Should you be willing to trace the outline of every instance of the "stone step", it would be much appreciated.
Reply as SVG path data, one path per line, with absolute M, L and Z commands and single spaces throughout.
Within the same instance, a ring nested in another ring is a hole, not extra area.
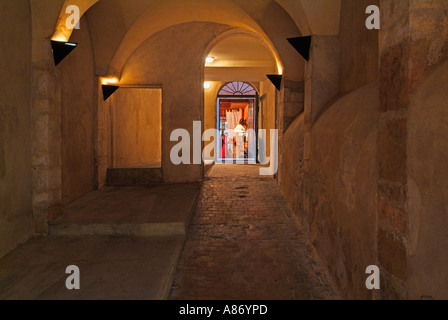
M 201 183 L 188 183 L 184 184 L 139 186 L 107 187 L 90 193 L 65 207 L 61 216 L 49 224 L 49 235 L 66 236 L 136 236 L 140 237 L 161 236 L 185 236 L 195 209 Z
M 51 236 L 130 236 L 141 237 L 164 236 L 185 236 L 187 232 L 188 228 L 187 222 L 169 222 L 165 223 L 160 223 L 120 224 L 95 223 L 73 224 L 64 224 L 60 223 L 54 224 L 50 224 L 49 231 Z
M 107 170 L 107 184 L 110 186 L 123 186 L 146 185 L 163 182 L 163 177 L 162 168 L 115 168 Z

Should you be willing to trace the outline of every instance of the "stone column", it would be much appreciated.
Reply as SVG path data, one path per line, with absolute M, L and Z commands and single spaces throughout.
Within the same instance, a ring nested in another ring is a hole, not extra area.
M 55 29 L 55 25 L 64 0 L 45 1 L 35 0 L 30 0 L 32 20 L 32 51 L 31 108 L 31 138 L 33 209 L 35 232 L 39 234 L 46 234 L 48 230 L 48 223 L 61 213 L 62 186 L 61 137 L 61 91 L 60 72 L 54 64 L 50 39 Z
M 48 232 L 48 222 L 57 217 L 61 211 L 61 189 L 62 185 L 61 170 L 61 84 L 57 80 L 59 77 L 59 73 L 53 63 L 50 39 L 37 40 L 38 49 L 42 54 L 41 58 L 33 59 L 32 82 L 31 109 L 32 135 L 32 163 L 33 209 L 36 233 L 45 234 Z
M 284 153 L 290 152 L 290 150 L 283 149 L 283 137 L 291 124 L 304 110 L 304 82 L 292 80 L 285 78 L 282 82 L 282 86 L 280 92 L 276 94 L 277 100 L 276 99 L 277 109 L 277 124 L 279 144 L 279 155 L 278 153 L 279 168 L 282 167 Z M 282 178 L 281 174 L 277 174 L 278 183 L 282 184 Z
M 283 109 L 283 134 L 287 130 L 290 125 L 296 118 L 300 114 L 304 111 L 304 82 L 302 81 L 285 80 L 284 83 L 282 95 Z
M 310 59 L 305 68 L 305 121 L 310 125 L 316 121 L 321 111 L 339 92 L 339 71 L 340 59 L 339 36 L 318 36 L 314 35 L 312 38 Z
M 103 100 L 101 77 L 96 76 L 98 88 L 97 89 L 95 109 L 97 127 L 95 131 L 95 141 L 96 145 L 95 150 L 95 166 L 96 182 L 95 189 L 102 189 L 107 183 L 107 170 L 112 161 L 111 148 L 111 123 L 110 110 L 111 112 L 110 100 L 106 101 Z
M 431 1 L 425 0 L 381 0 L 381 28 L 379 36 L 380 66 L 380 98 L 378 152 L 379 175 L 378 251 L 382 283 L 382 298 L 390 299 L 397 298 L 402 299 L 407 297 L 406 284 L 409 274 L 407 262 L 409 252 L 409 218 L 406 206 L 407 198 L 407 134 L 408 125 L 407 118 L 410 101 L 419 84 L 429 73 L 436 64 L 447 58 L 448 48 L 441 33 L 444 29 L 448 6 L 448 1 L 444 0 Z

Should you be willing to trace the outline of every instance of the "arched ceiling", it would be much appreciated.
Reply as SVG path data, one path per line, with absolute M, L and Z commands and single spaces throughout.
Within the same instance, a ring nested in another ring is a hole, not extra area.
M 290 70 L 290 74 L 297 76 L 303 74 L 304 63 L 299 59 L 294 49 L 287 43 L 286 38 L 300 35 L 300 32 L 294 22 L 282 7 L 272 0 L 199 0 L 191 1 L 179 0 L 151 1 L 133 0 L 125 3 L 127 7 L 132 5 L 132 9 L 123 9 L 123 0 L 108 0 L 107 4 L 102 0 L 91 9 L 87 14 L 95 49 L 97 68 L 97 73 L 101 75 L 118 76 L 126 62 L 134 51 L 147 39 L 153 35 L 171 26 L 191 22 L 212 22 L 230 26 L 239 29 L 258 34 L 268 45 L 276 58 L 278 64 Z M 283 21 L 279 25 L 278 21 Z
M 273 56 L 256 38 L 241 34 L 228 37 L 217 43 L 209 54 L 215 58 L 214 62 L 206 65 L 212 67 L 241 66 L 247 66 L 246 61 L 259 62 L 264 65 L 266 63 L 273 64 Z
M 109 73 L 120 73 L 122 68 L 133 52 L 147 39 L 153 35 L 171 26 L 191 22 L 212 22 L 231 26 L 256 32 L 267 38 L 263 31 L 253 19 L 231 1 L 213 0 L 197 0 L 193 1 L 177 0 L 166 0 L 162 1 L 153 1 L 151 5 L 143 12 L 130 29 L 122 40 L 110 64 Z
M 68 38 L 71 31 L 65 29 L 65 21 L 68 16 L 65 11 L 66 6 L 72 4 L 78 5 L 82 14 L 87 11 L 86 15 L 93 44 L 97 71 L 99 75 L 119 75 L 130 55 L 148 38 L 160 31 L 173 25 L 191 22 L 212 22 L 228 25 L 234 28 L 256 33 L 261 36 L 270 47 L 272 52 L 290 74 L 303 74 L 304 63 L 297 55 L 294 49 L 287 43 L 286 38 L 308 33 L 328 35 L 338 33 L 340 0 L 196 0 L 192 1 L 176 0 L 66 0 L 61 12 L 55 34 L 62 34 Z
M 275 0 L 278 4 L 282 6 L 294 20 L 302 34 L 307 35 L 313 34 L 318 35 L 338 35 L 340 14 L 341 0 Z M 99 0 L 65 0 L 64 4 L 61 11 L 54 36 L 54 37 L 69 39 L 72 31 L 66 28 L 65 21 L 69 15 L 65 11 L 66 6 L 77 5 L 80 9 L 81 16 Z M 144 0 L 127 0 L 126 9 L 133 8 L 131 7 L 142 9 L 146 5 L 150 5 L 152 1 Z M 107 1 L 112 4 L 113 0 Z
M 236 80 L 258 82 L 266 79 L 266 74 L 271 74 L 277 72 L 277 68 L 275 59 L 270 50 L 263 45 L 260 40 L 255 37 L 245 34 L 234 34 L 223 39 L 215 44 L 208 56 L 215 58 L 213 62 L 205 64 L 205 81 L 231 81 Z

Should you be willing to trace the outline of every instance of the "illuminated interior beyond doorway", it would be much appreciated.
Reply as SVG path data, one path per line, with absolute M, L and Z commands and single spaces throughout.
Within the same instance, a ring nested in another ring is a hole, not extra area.
M 249 83 L 243 82 L 230 82 L 223 86 L 218 94 L 217 103 L 217 128 L 219 128 L 220 138 L 218 145 L 217 161 L 247 161 L 256 162 L 256 117 L 257 101 L 258 95 L 256 90 Z

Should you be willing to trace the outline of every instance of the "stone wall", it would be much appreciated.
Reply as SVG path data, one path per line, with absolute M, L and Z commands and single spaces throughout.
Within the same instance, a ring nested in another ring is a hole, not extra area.
M 56 67 L 54 63 L 50 39 L 54 31 L 56 21 L 64 0 L 46 1 L 30 0 L 32 20 L 32 64 L 31 87 L 31 134 L 32 144 L 31 149 L 32 163 L 31 167 L 32 175 L 33 207 L 33 212 L 35 231 L 40 234 L 48 234 L 48 221 L 53 219 L 61 213 L 62 181 L 61 172 L 62 168 L 61 153 L 61 112 L 62 100 L 61 65 Z
M 406 204 L 408 216 L 408 283 L 408 299 L 419 299 L 423 297 L 431 297 L 435 299 L 448 299 L 448 292 L 447 288 L 448 276 L 448 165 L 448 61 L 446 61 L 424 81 L 411 99 L 408 116 L 407 151 L 408 155 L 407 162 L 408 173 L 407 178 L 407 192 L 408 196 Z
M 311 239 L 319 254 L 327 264 L 329 270 L 335 279 L 343 297 L 369 299 L 373 293 L 365 288 L 365 270 L 367 266 L 377 264 L 376 236 L 377 220 L 377 205 L 376 198 L 378 177 L 376 160 L 377 152 L 376 144 L 377 134 L 378 84 L 375 82 L 350 93 L 331 106 L 319 119 L 312 129 L 310 142 L 311 160 L 305 175 L 304 197 L 309 201 L 309 208 L 303 212 L 305 223 L 309 227 Z
M 101 81 L 98 77 L 95 77 L 97 88 L 97 117 L 95 123 L 95 131 L 96 129 L 95 142 L 95 189 L 100 189 L 106 185 L 107 181 L 107 169 L 112 166 L 111 158 L 111 138 L 110 109 L 110 101 L 103 101 Z
M 428 130 L 437 127 L 437 121 L 428 128 L 422 129 L 421 124 L 425 118 L 415 122 L 415 117 L 426 108 L 432 114 L 426 114 L 430 119 L 439 120 L 444 117 L 437 105 L 441 101 L 440 88 L 434 87 L 435 97 L 428 99 L 432 94 L 431 89 L 426 88 L 426 99 L 419 98 L 423 105 L 409 109 L 414 95 L 426 77 L 448 58 L 448 1 L 405 0 L 399 1 L 381 0 L 382 23 L 379 45 L 381 62 L 380 69 L 380 104 L 378 152 L 379 174 L 379 262 L 382 268 L 383 289 L 381 293 L 383 298 L 395 298 L 418 297 L 418 294 L 431 296 L 441 294 L 440 289 L 431 290 L 421 282 L 426 277 L 433 277 L 416 262 L 417 249 L 416 234 L 425 240 L 418 244 L 435 253 L 433 246 L 428 246 L 427 239 L 433 236 L 430 229 L 421 229 L 421 233 L 416 232 L 416 228 L 424 227 L 426 218 L 419 227 L 415 219 L 420 213 L 424 218 L 428 210 L 435 210 L 431 214 L 437 216 L 436 221 L 443 215 L 443 208 L 434 204 L 440 200 L 426 198 L 427 203 L 420 208 L 419 201 L 419 194 L 427 194 L 435 186 L 422 183 L 415 171 L 419 164 L 421 146 L 416 143 L 434 144 L 433 156 L 438 159 L 443 153 L 443 146 L 438 143 L 439 137 L 428 137 Z M 435 166 L 424 174 L 440 170 L 437 163 L 431 163 Z M 424 257 L 430 261 L 435 259 L 428 251 Z M 443 249 L 445 240 L 436 236 Z M 410 280 L 414 286 L 411 292 L 407 285 Z M 425 136 L 412 139 L 417 132 Z M 443 197 L 442 189 L 437 188 L 439 193 Z M 443 176 L 443 170 L 438 172 Z M 441 136 L 445 133 L 442 129 Z
M 293 211 L 309 232 L 318 252 L 323 258 L 345 297 L 372 298 L 372 293 L 365 289 L 365 270 L 367 266 L 377 263 L 377 235 L 376 196 L 377 188 L 376 147 L 378 95 L 378 31 L 368 31 L 365 26 L 366 10 L 366 1 L 347 1 L 341 1 L 340 36 L 329 36 L 313 35 L 310 60 L 305 66 L 304 114 L 293 122 L 282 139 L 281 163 L 279 179 L 283 192 Z
M 1 72 L 0 85 L 2 92 L 0 96 L 0 228 L 0 258 L 31 236 L 34 232 L 32 209 L 31 176 L 31 164 L 30 105 L 31 51 L 31 21 L 29 1 L 21 0 L 14 1 L 0 1 L 0 27 L 2 31 L 0 35 L 0 68 Z
M 281 165 L 279 168 L 279 178 L 282 192 L 295 216 L 302 223 L 304 222 L 303 209 L 304 161 L 304 142 L 305 140 L 304 113 L 297 117 L 283 136 L 282 146 L 283 144 Z
M 286 131 L 290 125 L 304 110 L 304 82 L 300 81 L 292 81 L 286 79 L 284 83 L 283 90 L 284 90 L 281 96 L 283 100 L 284 113 L 283 114 L 284 118 L 283 119 L 283 130 Z

